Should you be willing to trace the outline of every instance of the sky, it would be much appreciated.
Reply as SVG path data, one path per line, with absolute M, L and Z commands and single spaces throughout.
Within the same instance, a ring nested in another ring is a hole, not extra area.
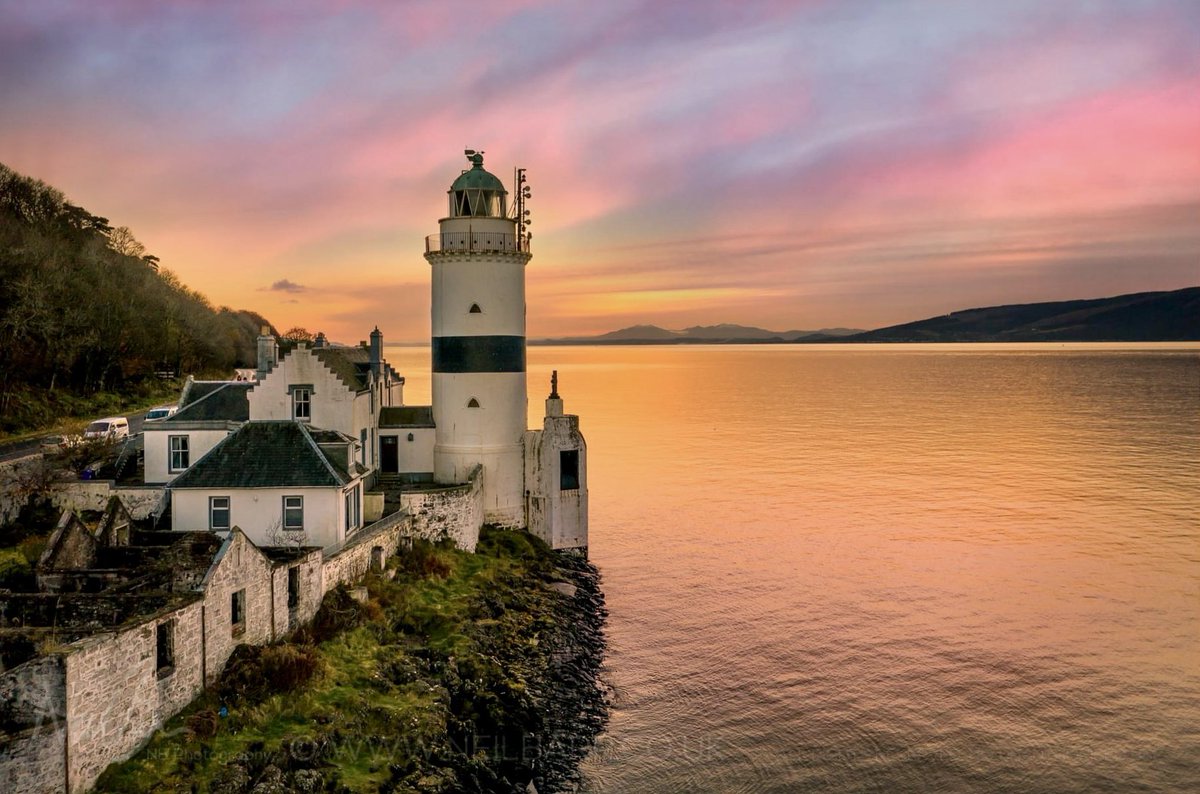
M 529 170 L 534 255 L 526 271 L 530 337 L 599 333 L 642 322 L 672 328 L 728 322 L 780 330 L 884 326 L 977 306 L 1103 296 L 1200 285 L 1200 3 L 1195 0 L 809 0 L 775 0 L 405 1 L 0 0 L 0 162 L 53 185 L 90 211 L 127 226 L 165 266 L 217 304 L 260 311 L 281 330 L 298 325 L 353 344 L 378 324 L 389 342 L 429 339 L 429 267 L 421 255 L 446 208 L 446 189 L 466 164 L 464 148 L 484 149 L 486 167 L 510 185 L 515 165 Z

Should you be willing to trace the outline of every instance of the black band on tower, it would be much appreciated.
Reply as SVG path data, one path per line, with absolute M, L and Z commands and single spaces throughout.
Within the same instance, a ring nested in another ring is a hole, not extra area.
M 432 337 L 432 372 L 439 373 L 508 372 L 526 372 L 525 336 L 454 336 L 450 337 Z

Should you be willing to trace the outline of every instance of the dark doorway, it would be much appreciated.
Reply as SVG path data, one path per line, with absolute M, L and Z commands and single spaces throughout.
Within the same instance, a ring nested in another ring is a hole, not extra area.
M 380 442 L 380 459 L 381 471 L 384 473 L 398 473 L 398 437 L 394 436 L 381 436 L 379 440 Z

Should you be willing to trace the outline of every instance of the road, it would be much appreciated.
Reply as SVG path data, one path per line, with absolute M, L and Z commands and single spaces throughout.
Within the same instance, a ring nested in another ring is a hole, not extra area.
M 36 453 L 40 450 L 41 437 L 29 440 L 0 444 L 0 462 L 6 462 L 20 459 Z M 128 416 L 130 435 L 135 436 L 141 432 L 145 417 L 145 412 Z

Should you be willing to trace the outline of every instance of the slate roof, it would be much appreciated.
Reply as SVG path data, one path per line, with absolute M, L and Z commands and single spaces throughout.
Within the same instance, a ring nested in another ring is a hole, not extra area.
M 344 384 L 352 390 L 359 391 L 368 388 L 368 376 L 370 369 L 370 355 L 368 350 L 361 347 L 328 346 L 320 348 L 311 348 L 311 352 Z
M 179 406 L 181 408 L 199 400 L 228 384 L 228 381 L 193 381 L 187 389 L 185 394 L 182 397 Z
M 291 421 L 249 421 L 221 442 L 170 484 L 170 488 L 330 487 L 346 485 L 361 472 L 361 467 L 355 462 L 353 474 L 324 453 L 313 438 L 313 434 L 333 431 L 310 430 L 302 423 Z
M 424 427 L 428 428 L 435 427 L 431 406 L 399 406 L 381 408 L 379 426 L 385 428 Z
M 255 384 L 251 382 L 194 382 L 188 392 L 188 401 L 175 414 L 162 421 L 172 422 L 224 420 L 244 422 L 249 420 L 249 410 L 248 393 Z M 203 387 L 201 396 L 192 399 L 198 387 Z

